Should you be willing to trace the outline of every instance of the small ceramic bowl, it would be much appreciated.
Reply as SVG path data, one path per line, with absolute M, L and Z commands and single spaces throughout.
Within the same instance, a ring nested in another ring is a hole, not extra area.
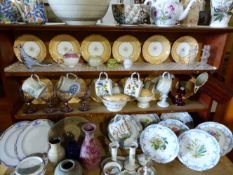
M 117 162 L 109 162 L 106 164 L 105 165 L 103 169 L 103 171 L 104 175 L 116 175 L 120 173 L 122 169 L 122 165 L 121 165 Z
M 139 97 L 137 98 L 138 104 L 137 103 L 138 107 L 143 108 L 149 108 L 150 106 L 150 101 L 154 100 L 153 99 L 153 96 L 147 96 L 149 97 L 146 96 L 144 97 Z
M 114 19 L 120 24 L 130 24 L 128 25 L 137 24 L 141 24 L 150 23 L 150 7 L 149 5 L 139 4 L 112 4 L 112 8 Z
M 80 59 L 80 57 L 75 53 L 66 53 L 64 56 L 63 61 L 64 59 L 64 64 L 69 67 L 71 67 L 71 68 L 76 66 L 78 63 Z
M 124 100 L 116 101 L 111 101 L 103 99 L 102 100 L 102 101 L 107 109 L 112 112 L 118 112 L 122 110 L 123 108 L 127 103 L 128 102 Z

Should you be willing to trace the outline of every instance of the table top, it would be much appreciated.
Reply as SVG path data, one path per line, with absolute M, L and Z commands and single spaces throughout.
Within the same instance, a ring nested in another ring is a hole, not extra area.
M 223 157 L 222 157 L 217 165 L 217 166 L 212 169 L 205 171 L 200 172 L 191 170 L 187 168 L 183 165 L 180 163 L 178 159 L 175 160 L 170 163 L 166 164 L 155 164 L 155 167 L 158 175 L 170 175 L 168 174 L 177 175 L 233 175 L 233 163 L 225 156 Z M 8 168 L 2 165 L 0 165 L 0 175 L 10 175 L 10 174 L 12 171 L 12 169 L 8 169 Z M 100 174 L 100 171 L 99 170 L 95 170 L 97 171 L 85 172 L 84 175 L 96 175 Z M 53 175 L 53 169 L 51 166 L 46 173 L 46 175 Z

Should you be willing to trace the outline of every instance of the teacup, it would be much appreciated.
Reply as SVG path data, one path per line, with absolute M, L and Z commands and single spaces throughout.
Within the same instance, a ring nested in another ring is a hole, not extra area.
M 78 79 L 77 75 L 76 75 L 72 73 L 67 73 L 66 76 L 61 76 L 57 84 L 57 87 L 60 91 L 70 93 L 74 95 L 78 93 L 80 90 L 80 85 L 77 80 Z
M 74 67 L 78 64 L 80 57 L 81 56 L 77 54 L 72 52 L 67 52 L 69 53 L 64 54 L 63 58 L 64 60 L 64 64 L 68 66 L 69 67 L 73 68 Z
M 45 90 L 46 90 L 47 86 L 44 82 L 41 81 L 38 75 L 34 74 L 32 74 L 31 77 L 30 77 L 24 81 L 22 86 L 22 90 L 30 95 L 35 98 L 38 99 Z

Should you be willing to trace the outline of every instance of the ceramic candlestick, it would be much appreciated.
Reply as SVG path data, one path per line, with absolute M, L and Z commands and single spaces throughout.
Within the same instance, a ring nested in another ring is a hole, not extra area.
M 125 161 L 125 162 L 124 166 L 126 170 L 131 171 L 133 171 L 134 172 L 138 166 L 138 164 L 136 162 L 135 158 L 136 154 L 136 150 L 138 146 L 139 145 L 135 142 L 132 142 L 132 143 L 129 150 L 129 159 Z
M 120 145 L 116 142 L 113 142 L 109 144 L 109 145 L 111 152 L 111 157 L 112 161 L 115 161 L 116 163 L 117 159 L 117 154 L 119 146 Z

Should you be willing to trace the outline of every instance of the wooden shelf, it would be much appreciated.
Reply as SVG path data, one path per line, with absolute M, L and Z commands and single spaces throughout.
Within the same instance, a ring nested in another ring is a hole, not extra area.
M 36 31 L 40 30 L 53 31 L 78 31 L 99 32 L 104 31 L 109 32 L 107 31 L 116 32 L 139 32 L 143 33 L 148 32 L 173 33 L 171 32 L 182 33 L 192 32 L 199 33 L 229 33 L 233 32 L 233 27 L 219 28 L 215 28 L 207 26 L 188 27 L 180 26 L 176 26 L 160 27 L 153 25 L 131 25 L 133 26 L 126 25 L 128 26 L 120 25 L 104 25 L 82 26 L 73 26 L 57 23 L 48 23 L 44 25 L 40 25 L 18 24 L 1 24 L 0 27 L 1 30 L 16 30 L 31 31 L 36 30 Z
M 51 76 L 55 76 L 70 72 L 78 73 L 78 75 L 82 76 L 82 75 L 87 77 L 87 78 L 92 75 L 96 75 L 103 71 L 107 71 L 109 75 L 125 75 L 123 76 L 129 75 L 133 72 L 138 72 L 145 75 L 152 74 L 157 75 L 155 74 L 160 74 L 165 71 L 176 74 L 184 74 L 199 73 L 207 71 L 215 71 L 217 68 L 210 65 L 199 62 L 194 63 L 186 65 L 172 62 L 164 63 L 158 65 L 154 65 L 147 63 L 135 63 L 130 69 L 126 70 L 124 69 L 122 65 L 119 65 L 119 67 L 115 69 L 111 69 L 106 66 L 107 65 L 102 65 L 98 67 L 90 67 L 90 66 L 86 64 L 78 65 L 74 68 L 70 68 L 63 65 L 55 64 L 57 63 L 52 63 L 52 65 L 48 67 L 47 66 L 43 67 L 34 67 L 30 70 L 25 67 L 24 64 L 20 63 L 21 62 L 16 62 L 9 66 L 4 69 L 6 77 L 7 76 L 13 76 L 17 77 L 22 76 L 29 76 L 33 73 L 44 76 L 48 75 Z
M 69 113 L 55 112 L 57 113 L 48 114 L 44 113 L 43 109 L 45 108 L 45 105 L 37 105 L 37 109 L 39 109 L 36 113 L 32 114 L 24 114 L 23 112 L 24 106 L 19 110 L 15 117 L 16 119 L 23 120 L 29 119 L 30 120 L 41 118 L 41 119 L 45 118 L 49 118 L 51 119 L 68 117 L 72 116 L 89 115 L 105 115 L 103 116 L 118 114 L 140 114 L 151 113 L 155 113 L 159 114 L 165 112 L 184 112 L 182 111 L 191 112 L 197 112 L 209 110 L 208 109 L 206 105 L 196 101 L 186 101 L 186 105 L 185 106 L 181 106 L 171 105 L 167 108 L 161 108 L 157 106 L 155 102 L 151 102 L 151 106 L 148 108 L 144 109 L 137 107 L 137 106 L 136 102 L 128 102 L 126 106 L 124 107 L 122 111 L 118 112 L 111 112 L 107 110 L 105 106 L 101 103 L 90 102 L 90 110 L 86 112 L 81 112 L 83 111 L 78 110 L 79 104 L 71 104 L 71 106 L 74 110 L 73 112 Z

